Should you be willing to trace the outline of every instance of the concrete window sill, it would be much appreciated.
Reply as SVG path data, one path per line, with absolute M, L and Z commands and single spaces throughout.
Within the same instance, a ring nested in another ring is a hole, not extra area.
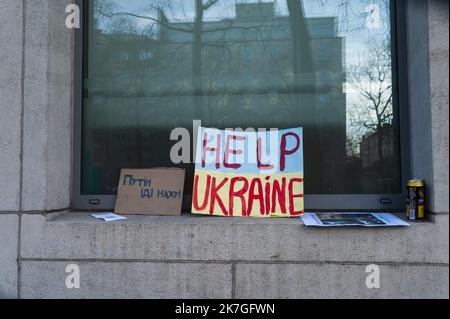
M 22 220 L 23 227 L 22 236 L 23 246 L 22 257 L 29 258 L 120 259 L 145 260 L 227 261 L 231 260 L 273 262 L 351 262 L 364 263 L 373 261 L 394 263 L 399 262 L 448 263 L 448 256 L 441 251 L 448 251 L 448 241 L 442 241 L 448 230 L 448 215 L 435 216 L 435 222 L 418 223 L 408 228 L 326 228 L 321 229 L 304 227 L 300 219 L 253 219 L 202 217 L 184 214 L 180 217 L 138 216 L 128 216 L 128 220 L 107 223 L 92 217 L 87 213 L 78 213 L 73 212 L 63 214 L 49 221 L 42 216 L 29 215 Z
M 387 298 L 448 297 L 448 232 L 448 215 L 436 216 L 436 223 L 421 223 L 408 228 L 352 229 L 315 229 L 303 227 L 300 219 L 237 219 L 188 216 L 172 217 L 129 216 L 129 220 L 107 223 L 97 220 L 86 213 L 67 213 L 50 220 L 41 215 L 23 215 L 21 236 L 22 296 L 26 298 L 57 298 L 63 296 L 71 298 L 267 298 Z M 66 266 L 74 263 L 80 266 L 82 278 L 82 289 L 65 289 Z M 383 289 L 366 289 L 366 268 L 371 263 L 381 267 Z
M 177 224 L 194 224 L 217 225 L 230 225 L 230 226 L 242 224 L 243 225 L 290 225 L 288 226 L 297 225 L 302 229 L 305 228 L 301 218 L 244 218 L 216 217 L 196 215 L 189 213 L 182 213 L 181 216 L 161 216 L 139 215 L 123 215 L 128 219 L 111 222 L 105 222 L 90 216 L 91 213 L 73 211 L 61 215 L 53 219 L 49 219 L 49 221 L 65 223 L 104 223 L 108 224 L 112 223 L 121 224 L 168 224 L 172 225 Z M 419 227 L 435 223 L 434 216 L 425 221 L 411 221 L 406 219 L 404 213 L 394 213 L 395 216 L 410 223 L 414 227 Z M 407 229 L 404 227 L 369 228 L 353 227 L 336 227 L 333 231 L 343 231 L 359 229 L 368 230 L 375 230 L 379 231 L 382 229 L 398 230 Z M 324 228 L 309 228 L 317 230 L 324 230 Z

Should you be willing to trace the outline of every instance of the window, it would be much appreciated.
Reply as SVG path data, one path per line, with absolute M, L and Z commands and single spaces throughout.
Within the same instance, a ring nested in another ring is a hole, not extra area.
M 305 134 L 306 209 L 393 209 L 402 207 L 404 181 L 408 178 L 408 162 L 403 141 L 407 128 L 398 76 L 397 52 L 402 49 L 398 39 L 403 1 L 375 0 L 283 0 L 270 1 L 190 0 L 82 0 L 84 16 L 83 30 L 77 36 L 78 75 L 77 132 L 74 201 L 77 208 L 113 208 L 120 168 L 179 166 L 187 170 L 185 193 L 188 210 L 193 176 L 193 164 L 174 165 L 170 159 L 170 150 L 176 142 L 170 140 L 171 130 L 181 127 L 189 129 L 193 137 L 193 120 L 200 120 L 203 126 L 221 128 L 283 128 L 303 127 Z

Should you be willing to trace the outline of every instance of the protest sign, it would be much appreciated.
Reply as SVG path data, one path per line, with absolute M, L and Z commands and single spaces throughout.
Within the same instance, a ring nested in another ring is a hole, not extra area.
M 183 196 L 183 192 L 185 173 L 184 169 L 168 168 L 158 168 L 156 169 L 122 169 L 120 179 L 118 193 L 115 209 L 115 213 L 125 215 L 135 214 L 136 215 L 161 215 L 163 216 L 180 215 Z
M 196 161 L 192 206 L 192 212 L 196 214 L 216 216 L 245 217 L 296 217 L 302 215 L 304 211 L 304 200 L 303 135 L 303 129 L 297 128 L 288 130 L 255 132 L 247 132 L 225 131 L 200 127 L 197 140 Z

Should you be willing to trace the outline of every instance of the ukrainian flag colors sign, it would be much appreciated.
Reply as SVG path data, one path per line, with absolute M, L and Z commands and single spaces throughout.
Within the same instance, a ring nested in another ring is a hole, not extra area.
M 298 217 L 304 213 L 304 199 L 303 132 L 301 128 L 274 131 L 246 132 L 226 131 L 199 127 L 196 152 L 196 168 L 193 193 L 192 210 L 194 214 L 217 216 L 242 217 Z

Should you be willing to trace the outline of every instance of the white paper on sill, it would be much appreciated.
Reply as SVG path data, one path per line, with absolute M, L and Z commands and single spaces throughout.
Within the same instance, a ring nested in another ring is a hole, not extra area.
M 118 215 L 113 213 L 98 213 L 96 214 L 91 214 L 91 216 L 95 218 L 104 220 L 106 222 L 114 221 L 119 220 L 126 220 L 127 218 L 123 216 Z
M 301 216 L 302 220 L 305 226 L 310 227 L 409 227 L 411 225 L 390 213 L 363 213 L 354 212 L 350 213 L 306 213 Z

